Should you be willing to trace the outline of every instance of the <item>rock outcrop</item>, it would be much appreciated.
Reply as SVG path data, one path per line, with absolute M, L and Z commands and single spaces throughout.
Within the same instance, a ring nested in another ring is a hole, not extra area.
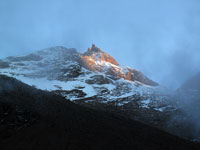
M 88 51 L 82 54 L 79 54 L 80 58 L 81 58 L 82 66 L 92 71 L 95 71 L 104 73 L 111 76 L 113 79 L 117 79 L 122 78 L 126 80 L 133 81 L 137 81 L 147 85 L 156 86 L 158 86 L 158 83 L 155 82 L 146 77 L 143 73 L 139 71 L 128 67 L 120 66 L 118 62 L 111 56 L 105 52 L 101 50 L 97 46 L 93 44 L 91 48 L 88 48 Z

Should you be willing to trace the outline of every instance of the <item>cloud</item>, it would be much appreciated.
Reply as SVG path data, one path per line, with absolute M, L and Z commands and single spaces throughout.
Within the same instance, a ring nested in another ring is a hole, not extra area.
M 186 78 L 199 71 L 198 65 L 200 58 L 199 52 L 200 44 L 199 45 L 200 34 L 199 27 L 200 23 L 199 19 L 200 15 L 200 2 L 197 0 L 170 0 L 166 1 L 154 0 L 123 0 L 113 0 L 109 1 L 103 0 L 99 1 L 85 0 L 70 0 L 66 1 L 62 0 L 45 0 L 41 1 L 37 0 L 32 1 L 20 0 L 16 1 L 12 0 L 1 0 L 0 5 L 0 52 L 0 58 L 12 55 L 17 55 L 26 54 L 30 52 L 52 46 L 61 45 L 68 47 L 74 47 L 81 51 L 85 51 L 93 42 L 101 48 L 113 56 L 123 65 L 127 65 L 142 71 L 153 79 L 169 87 L 177 88 Z

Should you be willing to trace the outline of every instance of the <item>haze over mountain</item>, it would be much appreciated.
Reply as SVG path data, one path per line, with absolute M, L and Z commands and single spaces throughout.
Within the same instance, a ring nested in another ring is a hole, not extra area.
M 169 0 L 165 1 L 157 0 L 94 0 L 35 0 L 31 1 L 23 0 L 0 0 L 0 150 L 32 150 L 58 149 L 77 150 L 113 149 L 126 150 L 133 149 L 158 150 L 178 149 L 185 150 L 200 149 L 200 68 L 200 0 Z
M 200 5 L 198 0 L 170 0 L 166 1 L 154 0 L 127 0 L 123 1 L 117 0 L 112 0 L 108 1 L 104 0 L 99 1 L 83 0 L 55 0 L 37 0 L 31 1 L 21 0 L 17 1 L 9 0 L 0 0 L 0 42 L 0 58 L 4 58 L 8 56 L 23 55 L 33 52 L 37 50 L 58 45 L 62 45 L 65 47 L 74 47 L 83 52 L 93 43 L 106 50 L 111 55 L 118 60 L 119 63 L 140 70 L 151 79 L 171 88 L 176 88 L 188 78 L 192 75 L 199 71 L 200 55 L 199 46 Z
M 176 92 L 177 92 L 177 96 L 180 102 L 179 105 L 181 109 L 188 117 L 186 120 L 187 120 L 188 123 L 189 121 L 192 127 L 193 127 L 193 131 L 196 136 L 198 137 L 200 134 L 200 122 L 199 118 L 200 114 L 200 108 L 199 110 L 200 104 L 200 73 L 198 73 L 192 76 L 181 85 L 180 88 L 178 88 Z M 199 138 L 200 140 L 200 137 Z
M 183 83 L 181 87 L 179 89 L 185 90 L 189 90 L 200 91 L 200 72 L 191 77 Z

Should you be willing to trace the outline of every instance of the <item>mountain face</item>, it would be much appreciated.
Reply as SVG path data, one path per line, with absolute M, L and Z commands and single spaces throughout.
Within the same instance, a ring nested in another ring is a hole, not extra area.
M 85 68 L 91 71 L 103 73 L 111 78 L 115 80 L 122 79 L 133 81 L 137 81 L 143 84 L 151 86 L 158 86 L 157 83 L 149 79 L 142 73 L 134 69 L 126 67 L 120 66 L 114 58 L 105 52 L 102 51 L 93 44 L 92 47 L 88 49 L 88 51 L 82 54 L 77 52 L 75 49 L 68 49 L 64 47 L 54 47 L 36 52 L 36 53 L 25 56 L 17 57 L 9 57 L 5 60 L 0 60 L 0 69 L 6 69 L 8 68 L 13 69 L 29 69 L 37 71 L 33 76 L 37 76 L 37 72 L 39 77 L 44 77 L 48 76 L 49 79 L 54 78 L 52 79 L 64 80 L 68 80 L 71 78 L 75 78 L 81 74 L 81 68 Z M 56 77 L 51 77 L 51 75 L 55 74 L 60 72 L 65 74 L 56 75 Z M 32 68 L 28 68 L 28 66 L 31 67 Z
M 163 129 L 168 129 L 167 123 L 172 114 L 176 113 L 176 107 L 170 94 L 167 89 L 159 85 L 155 82 L 149 79 L 139 71 L 131 68 L 119 65 L 114 58 L 98 48 L 94 45 L 84 53 L 80 53 L 74 48 L 69 49 L 61 46 L 53 47 L 37 51 L 37 52 L 24 56 L 13 57 L 13 56 L 0 60 L 0 74 L 2 74 L 13 77 L 27 84 L 42 90 L 46 90 L 62 96 L 66 99 L 79 104 L 110 111 L 111 110 L 110 106 L 119 109 L 124 112 L 131 118 Z
M 157 94 L 159 99 L 164 99 L 165 95 L 161 94 L 163 90 L 157 83 L 149 79 L 139 71 L 128 67 L 120 66 L 114 58 L 94 45 L 92 47 L 88 49 L 88 51 L 82 54 L 77 52 L 76 49 L 69 49 L 59 46 L 41 50 L 25 56 L 11 57 L 7 57 L 6 59 L 0 60 L 0 73 L 3 74 L 14 77 L 30 85 L 35 86 L 40 89 L 52 91 L 62 95 L 68 99 L 76 101 L 88 102 L 95 101 L 93 100 L 103 103 L 114 103 L 117 105 L 121 106 L 133 101 L 132 99 L 140 99 L 140 102 L 134 102 L 142 107 L 153 107 L 155 104 L 157 109 L 159 109 L 159 102 L 151 96 Z
M 188 150 L 198 150 L 200 146 L 199 144 L 193 142 L 187 141 L 136 121 L 106 112 L 87 108 L 70 102 L 66 100 L 62 97 L 49 92 L 36 89 L 8 76 L 0 75 L 0 150 L 7 150 L 15 149 L 20 150 L 42 150 L 46 149 L 51 150 L 97 150 L 101 149 L 118 150 L 126 149 L 127 150 L 161 150 L 175 149 Z
M 0 60 L 0 74 L 6 75 L 17 79 L 31 86 L 54 93 L 63 97 L 67 100 L 95 109 L 111 112 L 130 117 L 131 119 L 146 123 L 182 137 L 190 139 L 198 139 L 192 134 L 195 132 L 188 132 L 188 128 L 190 125 L 182 121 L 178 122 L 173 121 L 174 118 L 186 118 L 180 107 L 181 101 L 177 100 L 168 90 L 155 82 L 149 79 L 139 71 L 128 67 L 122 66 L 111 56 L 94 45 L 84 53 L 79 53 L 76 49 L 70 48 L 70 49 L 60 46 L 44 49 L 28 55 L 15 57 L 13 56 Z
M 113 57 L 102 51 L 97 47 L 93 44 L 91 48 L 88 49 L 88 51 L 80 55 L 82 61 L 83 67 L 84 67 L 92 71 L 102 72 L 108 75 L 114 79 L 118 79 L 122 78 L 126 80 L 133 81 L 137 81 L 147 85 L 153 86 L 157 86 L 159 85 L 155 82 L 149 79 L 141 73 L 141 72 L 131 68 L 127 67 L 120 66 L 116 60 Z

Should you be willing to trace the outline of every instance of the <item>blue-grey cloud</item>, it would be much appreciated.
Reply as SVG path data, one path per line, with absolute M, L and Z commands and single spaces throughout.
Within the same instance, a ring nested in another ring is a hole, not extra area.
M 68 47 L 74 47 L 83 52 L 93 43 L 109 53 L 117 59 L 120 64 L 127 65 L 142 71 L 153 79 L 169 87 L 178 87 L 186 78 L 199 71 L 200 55 L 200 46 L 199 42 L 200 38 L 200 1 L 196 0 L 169 0 L 165 1 L 157 0 L 31 0 L 0 0 L 0 58 L 10 55 L 16 55 L 25 54 L 40 49 L 52 46 L 61 45 Z

